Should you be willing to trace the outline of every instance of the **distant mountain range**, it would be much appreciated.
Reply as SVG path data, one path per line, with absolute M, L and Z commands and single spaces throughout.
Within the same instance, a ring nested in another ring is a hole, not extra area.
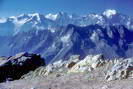
M 89 54 L 97 54 L 102 53 L 108 58 L 126 57 L 130 57 L 133 56 L 133 19 L 127 16 L 117 12 L 116 10 L 107 10 L 100 14 L 89 14 L 81 16 L 75 14 L 71 15 L 67 14 L 68 13 L 61 12 L 57 14 L 53 14 L 43 15 L 38 13 L 32 14 L 23 14 L 18 16 L 14 16 L 7 18 L 0 18 L 0 56 L 10 56 L 22 51 L 37 53 L 41 54 L 47 61 L 48 62 L 46 63 L 55 61 L 61 59 L 66 60 L 69 56 L 74 55 L 81 55 L 81 57 L 84 57 Z

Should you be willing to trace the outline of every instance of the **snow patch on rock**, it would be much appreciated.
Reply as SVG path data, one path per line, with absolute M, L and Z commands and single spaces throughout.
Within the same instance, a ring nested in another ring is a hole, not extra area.
M 53 20 L 56 20 L 58 16 L 58 14 L 51 14 L 51 13 L 47 15 L 46 14 L 45 18 Z

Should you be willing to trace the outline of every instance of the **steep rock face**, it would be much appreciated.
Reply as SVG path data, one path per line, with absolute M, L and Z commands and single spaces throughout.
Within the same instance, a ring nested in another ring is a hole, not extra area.
M 0 82 L 1 82 L 5 81 L 9 79 L 13 80 L 18 79 L 23 75 L 27 73 L 32 70 L 34 70 L 39 67 L 45 65 L 44 59 L 41 58 L 40 55 L 25 53 L 27 52 L 23 52 L 23 53 L 18 54 L 14 56 L 10 57 L 7 59 L 3 60 L 0 64 Z
M 24 52 L 40 53 L 46 60 L 47 63 L 53 62 L 57 61 L 61 59 L 66 60 L 72 55 L 81 55 L 81 58 L 83 58 L 89 54 L 100 54 L 100 53 L 104 54 L 106 58 L 130 57 L 132 57 L 133 47 L 133 20 L 129 17 L 125 15 L 123 15 L 114 10 L 107 10 L 102 14 L 90 14 L 82 16 L 74 15 L 70 15 L 66 13 L 61 12 L 57 14 L 53 15 L 51 14 L 44 16 L 46 15 L 38 14 L 39 13 L 31 14 L 23 14 L 19 16 L 16 16 L 10 17 L 6 19 L 1 19 L 0 17 L 0 40 L 2 40 L 0 43 L 0 56 L 11 56 L 17 54 L 15 53 Z
M 55 32 L 52 32 L 48 29 L 40 30 L 42 31 L 37 31 L 33 29 L 28 32 L 26 32 L 20 33 L 12 37 L 0 37 L 3 41 L 4 42 L 0 42 L 1 45 L 0 50 L 1 56 L 7 56 L 14 55 L 17 53 L 25 51 L 28 52 L 38 53 L 42 55 L 46 60 L 47 63 L 56 61 L 61 60 L 61 59 L 66 60 L 72 55 L 80 55 L 82 59 L 83 58 L 89 54 L 100 54 L 100 53 L 104 54 L 106 58 L 110 58 L 127 57 L 132 57 L 133 45 L 133 31 L 124 27 L 123 25 L 108 26 L 104 27 L 97 25 L 91 25 L 84 27 L 80 27 L 73 25 L 69 25 L 66 27 L 62 27 L 52 30 Z

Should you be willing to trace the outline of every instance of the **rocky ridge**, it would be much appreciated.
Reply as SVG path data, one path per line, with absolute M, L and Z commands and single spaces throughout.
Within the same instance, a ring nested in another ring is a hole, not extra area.
M 104 68 L 104 70 L 102 70 L 102 76 L 104 76 L 104 79 L 108 81 L 116 80 L 121 79 L 119 80 L 124 79 L 125 79 L 132 76 L 133 77 L 132 73 L 133 71 L 133 66 L 132 62 L 133 58 L 121 59 L 116 59 L 112 60 L 106 59 L 105 60 L 104 55 L 100 54 L 96 55 L 89 55 L 85 57 L 85 58 L 81 60 L 79 56 L 75 55 L 70 58 L 69 60 L 65 61 L 60 60 L 48 65 L 45 67 L 41 67 L 36 70 L 29 73 L 23 76 L 22 79 L 31 78 L 37 76 L 45 76 L 43 77 L 47 76 L 51 75 L 51 74 L 56 76 L 60 76 L 68 74 L 73 74 L 84 73 L 89 75 L 89 73 L 91 73 L 96 70 L 98 70 L 102 68 Z
M 13 81 L 0 84 L 0 87 L 4 89 L 48 89 L 92 89 L 132 89 L 132 83 L 133 71 L 132 58 L 122 59 L 112 59 L 114 60 L 109 59 L 105 59 L 104 55 L 100 54 L 96 55 L 90 55 L 86 56 L 83 60 L 79 55 L 74 55 L 69 58 L 70 59 L 65 61 L 59 60 L 46 66 L 41 66 L 36 69 L 31 71 L 28 73 L 24 75 L 18 80 Z

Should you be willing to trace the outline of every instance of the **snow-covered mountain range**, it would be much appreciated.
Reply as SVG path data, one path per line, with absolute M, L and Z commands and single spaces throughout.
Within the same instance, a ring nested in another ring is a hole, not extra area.
M 23 14 L 18 16 L 14 16 L 7 18 L 0 18 L 0 55 L 3 56 L 8 56 L 16 54 L 16 53 L 24 51 L 38 53 L 42 55 L 48 62 L 50 61 L 54 61 L 60 59 L 66 59 L 71 55 L 77 54 L 82 56 L 83 57 L 89 54 L 96 54 L 103 53 L 107 58 L 118 57 L 128 57 L 133 56 L 133 19 L 127 16 L 117 12 L 116 10 L 107 10 L 100 14 L 89 14 L 81 16 L 74 14 L 70 15 L 66 13 L 62 12 L 61 12 L 57 14 L 51 14 L 45 15 L 37 13 L 31 14 Z

